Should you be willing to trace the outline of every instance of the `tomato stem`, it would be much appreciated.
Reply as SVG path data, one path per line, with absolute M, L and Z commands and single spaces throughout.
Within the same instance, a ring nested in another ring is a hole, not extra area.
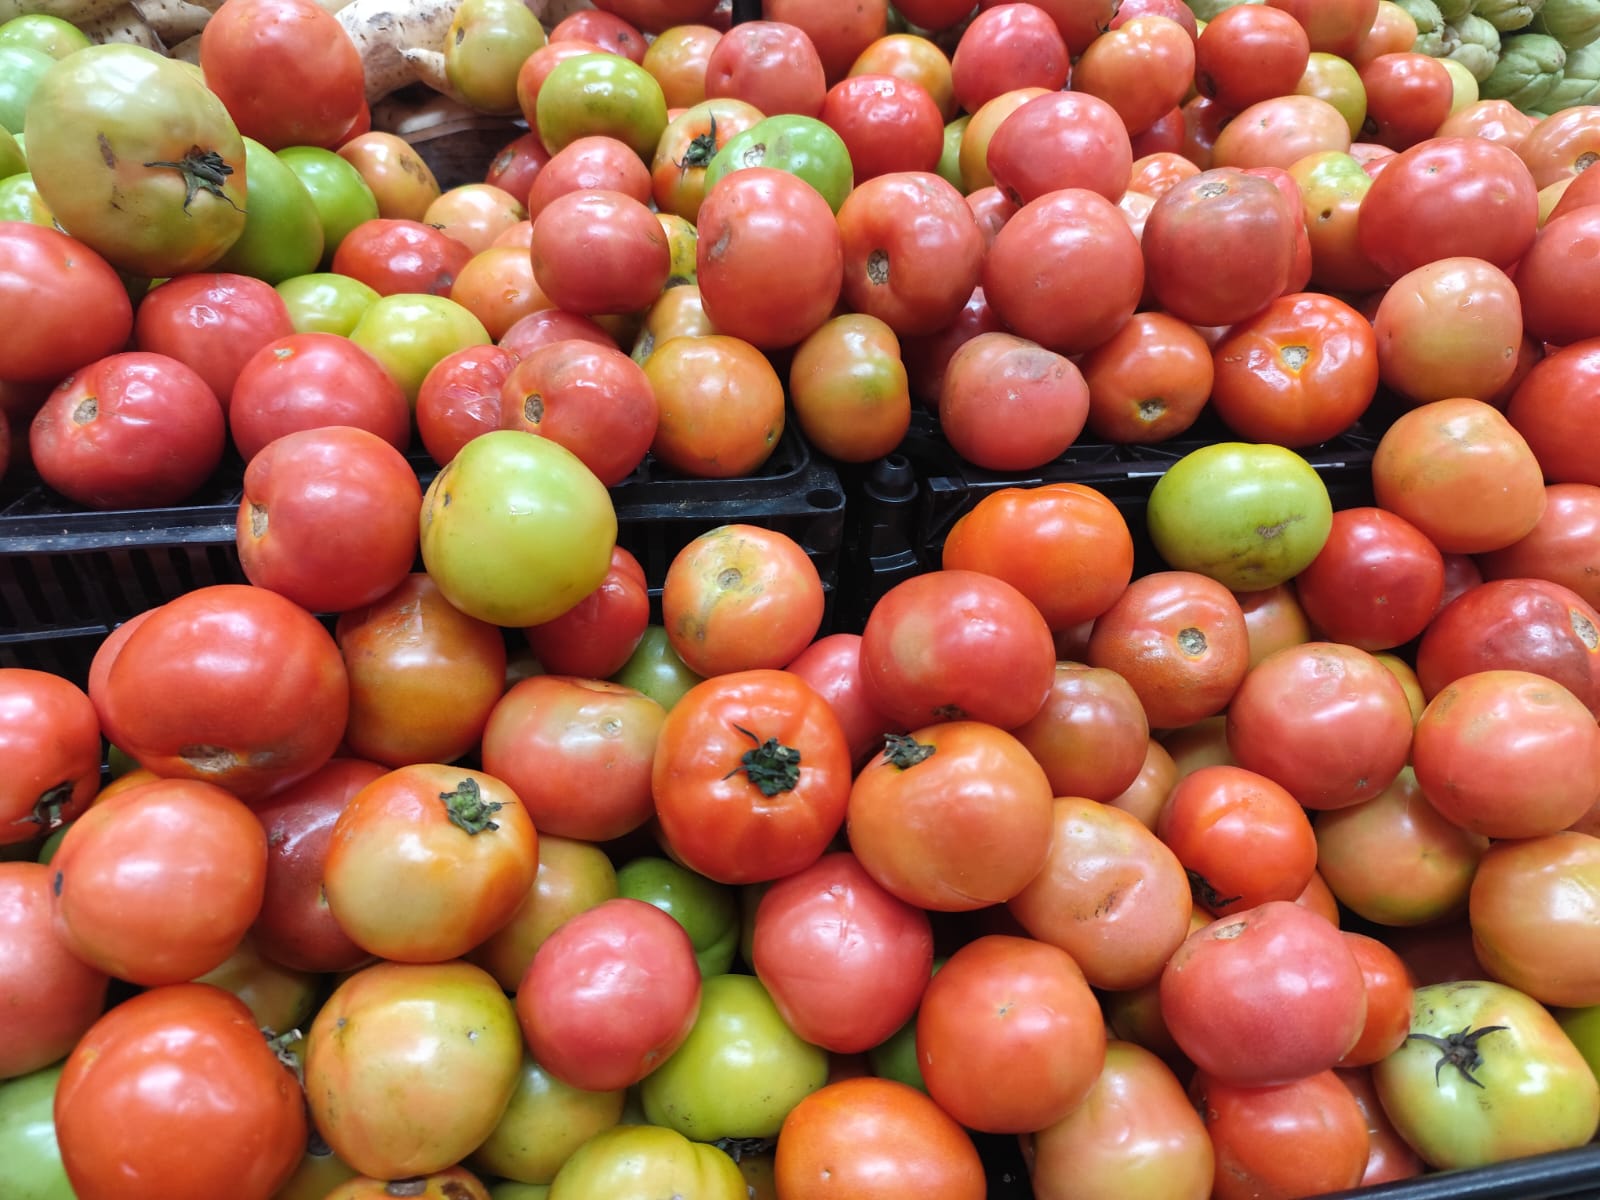
M 444 801 L 449 821 L 470 835 L 497 830 L 500 826 L 489 817 L 503 807 L 500 802 L 486 801 L 476 780 L 469 777 L 461 780 L 454 791 L 439 793 L 439 800 Z
M 748 1138 L 727 1137 L 715 1140 L 712 1144 L 726 1154 L 737 1164 L 746 1156 L 755 1157 L 769 1152 L 777 1145 L 773 1139 L 752 1137 Z
M 709 119 L 709 128 L 707 132 L 698 135 L 689 142 L 682 159 L 675 164 L 682 172 L 696 168 L 705 168 L 717 152 L 716 137 L 716 124 L 714 116 Z
M 936 747 L 930 744 L 919 743 L 910 735 L 888 734 L 885 739 L 884 761 L 903 770 L 923 761 L 936 752 Z
M 38 825 L 45 831 L 55 831 L 62 823 L 62 810 L 70 801 L 74 784 L 70 781 L 63 781 L 43 792 L 35 803 L 31 811 L 26 819 Z
M 1505 1030 L 1507 1026 L 1495 1025 L 1472 1030 L 1470 1026 L 1443 1037 L 1429 1034 L 1412 1032 L 1407 1035 L 1408 1039 L 1426 1042 L 1439 1050 L 1440 1055 L 1435 1065 L 1436 1086 L 1441 1080 L 1442 1071 L 1446 1065 L 1454 1066 L 1467 1082 L 1481 1089 L 1484 1085 L 1472 1074 L 1485 1063 L 1477 1046 L 1482 1038 L 1491 1033 Z
M 186 192 L 182 209 L 187 212 L 196 194 L 203 191 L 225 201 L 237 211 L 242 211 L 223 190 L 226 181 L 234 172 L 217 151 L 193 146 L 182 159 L 174 161 L 157 160 L 143 163 L 146 168 L 166 168 L 178 171 L 185 184 Z
M 741 757 L 740 764 L 723 777 L 730 778 L 743 770 L 750 782 L 768 797 L 792 790 L 798 785 L 801 755 L 798 749 L 781 744 L 776 738 L 768 738 L 763 741 L 750 731 L 738 725 L 733 725 L 737 731 L 755 743 L 754 748 L 745 752 Z

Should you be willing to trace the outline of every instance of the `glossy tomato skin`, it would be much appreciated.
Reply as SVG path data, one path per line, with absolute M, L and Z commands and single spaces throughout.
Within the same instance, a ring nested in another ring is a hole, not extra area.
M 88 805 L 100 786 L 100 727 L 93 705 L 79 688 L 60 676 L 24 668 L 0 668 L 0 752 L 8 766 L 0 801 L 0 846 L 24 843 L 54 831 L 62 823 L 75 819 Z
M 1546 485 L 1547 503 L 1539 522 L 1527 537 L 1502 550 L 1479 556 L 1478 564 L 1486 579 L 1539 578 L 1570 588 L 1593 608 L 1600 599 L 1600 570 L 1596 570 L 1600 535 L 1600 486 L 1584 483 L 1558 483 Z
M 838 81 L 826 94 L 819 118 L 840 134 L 848 149 L 856 180 L 862 181 L 896 171 L 929 171 L 937 164 L 943 141 L 943 120 L 932 97 L 920 84 L 890 76 L 854 75 Z
M 964 111 L 974 114 L 985 102 L 1009 90 L 1026 86 L 1058 91 L 1066 82 L 1070 69 L 1069 49 L 1060 29 L 1045 10 L 1029 5 L 1000 4 L 984 8 L 963 31 L 952 58 L 952 81 L 957 102 Z
M 287 304 L 271 285 L 253 277 L 226 273 L 198 273 L 169 280 L 150 290 L 140 301 L 134 324 L 134 335 L 140 350 L 163 354 L 185 363 L 197 372 L 227 410 L 236 378 L 247 361 L 265 344 L 294 333 Z
M 951 355 L 942 385 L 939 406 L 941 431 L 961 458 L 987 470 L 1011 473 L 1030 471 L 1058 458 L 1076 439 L 1084 426 L 1089 402 L 1088 389 L 1077 367 L 1068 357 L 1022 337 L 1007 333 L 986 333 L 970 339 Z
M 407 1178 L 441 1170 L 463 1159 L 492 1133 L 516 1087 L 523 1044 L 513 1005 L 490 975 L 467 963 L 450 962 L 426 965 L 378 963 L 343 979 L 316 1016 L 306 1037 L 305 1099 L 317 1128 L 341 1159 L 365 1175 L 385 1179 Z
M 1366 1017 L 1366 994 L 1361 970 L 1339 931 L 1319 915 L 1288 901 L 1271 901 L 1253 909 L 1221 919 L 1190 935 L 1163 970 L 1160 987 L 1162 1015 L 1181 1049 L 1206 1075 L 1240 1087 L 1273 1087 L 1332 1068 L 1359 1037 Z
M 363 787 L 348 802 L 335 821 L 324 865 L 324 892 L 334 917 L 352 940 L 374 955 L 396 962 L 429 963 L 460 957 L 508 921 L 533 883 L 537 866 L 537 833 L 521 801 L 503 782 L 481 772 L 438 764 L 416 764 L 398 768 Z
M 1259 1196 L 1309 1195 L 1353 1187 L 1361 1181 L 1368 1155 L 1367 1122 L 1353 1096 L 1330 1069 L 1268 1087 L 1229 1085 L 1200 1072 L 1189 1085 L 1216 1151 L 1214 1200 L 1246 1200 Z
M 550 672 L 596 679 L 608 678 L 621 669 L 636 648 L 649 622 L 649 598 L 643 569 L 630 552 L 620 546 L 613 549 L 611 566 L 602 584 L 574 608 L 551 621 L 525 628 L 523 633 L 538 662 Z
M 1052 818 L 1050 781 L 1023 745 L 1005 731 L 974 721 L 953 721 L 920 728 L 907 737 L 891 738 L 885 751 L 860 770 L 849 792 L 848 834 L 853 851 L 876 881 L 903 900 L 934 911 L 969 911 L 1012 899 L 1038 874 L 1046 859 Z
M 133 309 L 127 292 L 113 268 L 95 252 L 58 230 L 21 221 L 0 222 L 0 261 L 6 264 L 4 295 L 7 310 L 19 319 L 0 354 L 0 377 L 12 381 L 54 384 L 73 371 L 122 348 L 133 328 Z
M 988 144 L 987 160 L 996 185 L 1014 203 L 1021 206 L 1049 192 L 1068 187 L 1084 187 L 1115 203 L 1127 189 L 1132 172 L 1133 156 L 1127 130 L 1113 108 L 1103 100 L 1087 93 L 1066 91 L 1033 98 L 1003 121 Z
M 885 891 L 850 853 L 826 854 L 809 867 L 774 883 L 764 894 L 757 909 L 753 937 L 754 967 L 789 1025 L 807 1041 L 836 1053 L 861 1053 L 881 1043 L 912 1017 L 933 964 L 933 933 L 926 913 Z
M 686 1040 L 700 1007 L 701 977 L 687 932 L 672 916 L 645 902 L 619 896 L 570 918 L 540 946 L 517 989 L 517 1017 L 534 1058 L 556 1078 L 587 1091 L 615 1091 L 635 1084 L 662 1063 Z
M 1583 1008 L 1600 1002 L 1600 982 L 1592 968 L 1595 961 L 1591 943 L 1597 926 L 1590 887 L 1600 860 L 1600 840 L 1587 834 L 1567 831 L 1524 841 L 1497 843 L 1485 854 L 1474 877 L 1469 906 L 1475 952 L 1491 976 L 1552 1007 Z
M 672 265 L 666 235 L 652 212 L 635 198 L 605 189 L 572 192 L 554 199 L 534 220 L 531 247 L 534 277 L 541 290 L 562 309 L 588 316 L 628 313 L 644 309 L 665 284 Z
M 248 809 L 220 788 L 193 780 L 155 780 L 92 806 L 74 825 L 53 860 L 52 911 L 56 932 L 75 954 L 114 976 L 146 986 L 183 983 L 224 962 L 259 912 L 265 885 L 267 856 L 265 832 Z M 186 897 L 204 895 L 205 905 L 189 904 Z
M 683 864 L 719 882 L 744 884 L 780 878 L 815 862 L 842 825 L 850 790 L 851 763 L 848 742 L 828 703 L 795 674 L 757 668 L 715 677 L 696 685 L 673 706 L 661 728 L 652 767 L 652 788 L 662 837 Z
M 1059 948 L 1026 938 L 990 933 L 959 948 L 931 980 L 918 1010 L 916 1036 L 918 1064 L 931 1097 L 967 1128 L 994 1133 L 1024 1133 L 1044 1128 L 1063 1118 L 1087 1096 L 1104 1063 L 1107 1031 L 1095 997 L 1071 956 Z
M 1133 783 L 1144 764 L 1150 729 L 1141 704 L 1131 686 L 1117 672 L 1058 660 L 1050 696 L 1033 719 L 1012 731 L 1044 768 L 1056 797 L 1080 797 L 1100 803 L 1107 803 Z
M 1457 256 L 1433 260 L 1405 273 L 1385 291 L 1373 317 L 1380 371 L 1384 384 L 1414 404 L 1465 396 L 1494 402 L 1517 374 L 1523 326 L 1520 298 L 1509 275 L 1484 259 Z
M 1328 539 L 1312 563 L 1295 577 L 1295 594 L 1307 616 L 1326 638 L 1373 652 L 1404 645 L 1422 633 L 1439 610 L 1444 584 L 1444 559 L 1432 542 L 1404 518 L 1377 507 L 1354 507 L 1334 512 Z
M 705 90 L 708 98 L 732 97 L 747 101 L 768 116 L 790 113 L 814 117 L 820 110 L 826 93 L 827 79 L 818 51 L 804 31 L 795 25 L 776 19 L 743 22 L 726 32 L 714 47 L 707 61 Z
M 1402 1045 L 1409 1030 L 1411 1004 L 1415 981 L 1409 968 L 1394 949 L 1376 938 L 1344 930 L 1345 940 L 1362 971 L 1367 999 L 1366 1019 L 1360 1037 L 1341 1059 L 1341 1069 L 1369 1065 L 1387 1056 Z
M 45 865 L 29 862 L 0 862 L 0 963 L 0 999 L 10 1017 L 0 1036 L 0 1079 L 10 1079 L 34 1072 L 62 1059 L 102 1014 L 108 981 L 104 972 L 79 959 L 59 938 L 52 926 L 50 889 L 53 874 Z
M 694 1142 L 670 1129 L 640 1124 L 618 1125 L 595 1135 L 580 1147 L 555 1175 L 548 1193 L 550 1200 L 580 1200 L 584 1197 L 604 1195 L 619 1200 L 648 1200 L 666 1188 L 669 1194 L 691 1195 L 709 1200 L 738 1200 L 747 1195 L 740 1171 L 729 1156 L 717 1147 Z
M 332 270 L 367 284 L 381 296 L 404 293 L 448 296 L 457 275 L 473 253 L 465 244 L 434 227 L 415 220 L 378 217 L 359 224 L 346 235 L 333 255 Z
M 1400 1049 L 1373 1067 L 1373 1078 L 1382 1106 L 1400 1134 L 1430 1166 L 1439 1168 L 1472 1167 L 1588 1143 L 1600 1121 L 1600 1088 L 1575 1047 L 1548 1010 L 1526 995 L 1502 984 L 1477 979 L 1418 987 L 1414 995 L 1410 1037 Z
M 1591 418 L 1589 397 L 1593 395 L 1594 380 L 1600 372 L 1600 338 L 1588 337 L 1564 345 L 1537 362 L 1516 388 L 1506 409 L 1507 419 L 1528 442 L 1546 479 L 1552 483 L 1600 484 L 1600 475 L 1588 457 L 1575 448 Z
M 309 775 L 331 757 L 342 735 L 348 711 L 349 683 L 336 643 L 315 618 L 290 601 L 262 588 L 222 584 L 198 589 L 160 607 L 131 634 L 111 662 L 102 688 L 89 691 L 105 728 L 122 750 L 160 774 L 215 783 L 250 803 Z
M 881 751 L 885 734 L 901 731 L 895 722 L 877 711 L 866 698 L 861 678 L 860 657 L 860 634 L 841 632 L 818 638 L 784 668 L 800 676 L 829 703 L 847 737 L 853 762 L 859 766 L 876 751 Z

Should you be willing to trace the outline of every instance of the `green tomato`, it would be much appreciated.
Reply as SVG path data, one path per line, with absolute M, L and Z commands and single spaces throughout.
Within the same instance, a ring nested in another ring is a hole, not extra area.
M 0 1171 L 5 1179 L 5 1200 L 75 1200 L 58 1149 L 53 1116 L 54 1096 L 65 1063 L 61 1063 L 0 1083 Z
M 273 284 L 315 270 L 322 258 L 323 230 L 311 195 L 294 172 L 264 145 L 246 136 L 245 141 L 248 184 L 248 210 L 243 232 L 214 265 L 215 270 L 251 276 Z
M 423 380 L 434 365 L 454 351 L 472 346 L 489 344 L 491 340 L 479 319 L 463 306 L 447 298 L 427 294 L 403 293 L 379 297 L 370 303 L 347 336 L 378 359 L 402 389 L 413 409 Z
M 703 979 L 729 972 L 740 938 L 740 908 L 733 888 L 715 882 L 663 857 L 643 856 L 626 864 L 617 871 L 619 895 L 647 902 L 673 917 L 688 932 Z
M 717 1147 L 695 1143 L 669 1129 L 646 1126 L 618 1126 L 596 1135 L 574 1153 L 551 1184 L 549 1200 L 656 1200 L 667 1197 L 701 1200 L 745 1200 L 747 1193 L 741 1173 L 730 1157 Z
M 926 1093 L 927 1089 L 921 1072 L 916 1050 L 916 1013 L 903 1026 L 883 1042 L 867 1052 L 869 1065 L 873 1074 L 911 1086 Z M 936 974 L 948 959 L 940 957 L 934 960 L 931 974 Z
M 1600 1087 L 1587 1062 L 1548 1009 L 1518 990 L 1490 981 L 1465 981 L 1422 986 L 1414 991 L 1410 1034 L 1401 1047 L 1372 1067 L 1373 1081 L 1385 1112 L 1397 1130 L 1428 1164 L 1440 1169 L 1467 1168 L 1584 1146 L 1592 1139 L 1600 1122 Z
M 470 616 L 505 627 L 520 628 L 553 620 L 598 588 L 608 572 L 618 525 L 609 492 L 572 452 L 552 440 L 519 430 L 498 430 L 475 437 L 439 472 L 427 489 L 421 514 L 421 556 L 426 569 L 448 602 Z
M 546 44 L 545 30 L 524 0 L 461 0 L 446 36 L 443 51 L 447 79 L 461 100 L 481 112 L 499 115 L 519 115 L 516 83 L 520 68 L 529 55 Z
M 276 288 L 288 308 L 292 326 L 296 332 L 327 332 L 347 337 L 371 305 L 379 299 L 378 293 L 367 284 L 347 276 L 331 273 L 314 273 L 291 277 L 277 284 Z
M 72 823 L 69 822 L 60 826 L 45 839 L 38 849 L 37 861 L 45 865 L 52 861 Z
M 31 175 L 25 172 L 0 179 L 0 220 L 22 221 L 48 227 L 53 225 L 53 215 L 43 200 Z
M 703 680 L 684 663 L 673 647 L 663 625 L 649 625 L 633 653 L 619 671 L 611 677 L 611 681 L 630 687 L 648 696 L 669 710 L 695 685 Z
M 1332 504 L 1325 485 L 1312 466 L 1295 452 L 1279 446 L 1226 442 L 1201 447 L 1175 463 L 1152 489 L 1146 518 L 1154 548 L 1171 568 L 1204 574 L 1236 592 L 1259 591 L 1281 584 L 1303 570 L 1321 550 L 1331 530 Z
M 512 1181 L 501 1181 L 492 1185 L 489 1190 L 491 1200 L 548 1200 L 550 1189 L 548 1185 L 539 1185 L 525 1184 Z
M 0 24 L 0 45 L 24 47 L 40 51 L 58 60 L 91 45 L 90 39 L 82 31 L 65 19 L 45 13 L 26 13 Z
M 1563 1030 L 1573 1042 L 1583 1056 L 1593 1074 L 1600 1078 L 1600 1005 L 1576 1009 L 1556 1009 L 1554 1013 Z
M 14 134 L 23 130 L 26 107 L 39 81 L 57 60 L 43 51 L 22 45 L 0 44 L 0 127 Z
M 620 55 L 595 53 L 574 56 L 559 63 L 541 84 L 535 107 L 535 126 L 545 147 L 553 154 L 581 137 L 596 135 L 615 137 L 634 150 L 644 161 L 649 162 L 667 122 L 665 97 L 659 84 L 645 69 Z
M 26 156 L 19 136 L 8 130 L 0 129 L 0 180 L 27 172 Z
M 945 125 L 941 155 L 936 167 L 936 173 L 959 191 L 965 193 L 966 185 L 961 171 L 959 158 L 962 139 L 971 118 L 969 114 L 963 114 Z
M 342 1160 L 319 1138 L 313 1140 L 295 1171 L 273 1196 L 271 1200 L 322 1200 L 337 1187 L 359 1174 Z
M 836 214 L 853 187 L 853 166 L 844 142 L 829 126 L 814 118 L 793 114 L 767 117 L 729 139 L 708 163 L 703 184 L 708 196 L 720 180 L 732 172 L 748 167 L 765 167 L 784 171 L 802 178 L 821 194 Z
M 468 1167 L 486 1176 L 496 1176 L 527 1184 L 549 1185 L 566 1160 L 594 1135 L 617 1124 L 624 1106 L 625 1091 L 591 1092 L 575 1088 L 552 1076 L 525 1054 L 515 1090 L 498 1126 L 467 1160 Z
M 340 243 L 351 230 L 365 221 L 378 218 L 379 208 L 375 194 L 355 166 L 334 152 L 320 147 L 293 146 L 277 151 L 277 158 L 294 173 L 309 194 L 323 234 L 323 242 L 320 266 L 327 267 Z
M 800 1039 L 784 1022 L 765 987 L 755 976 L 726 974 L 704 980 L 699 1013 L 687 1039 L 670 1058 L 642 1081 L 640 1088 L 645 1111 L 652 1123 L 669 1127 L 696 1141 L 714 1141 L 723 1138 L 766 1138 L 776 1136 L 787 1114 L 797 1103 L 826 1084 L 829 1066 L 827 1052 Z

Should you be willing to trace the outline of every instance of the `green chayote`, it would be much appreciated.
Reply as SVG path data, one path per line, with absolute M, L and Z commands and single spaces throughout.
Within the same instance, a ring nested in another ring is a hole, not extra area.
M 1600 41 L 1595 41 L 1568 52 L 1561 81 L 1540 101 L 1540 111 L 1553 112 L 1572 107 L 1600 103 Z
M 1545 0 L 1478 0 L 1472 7 L 1472 14 L 1486 20 L 1501 32 L 1520 30 L 1529 24 L 1544 5 Z
M 1439 5 L 1433 0 L 1397 0 L 1399 6 L 1411 16 L 1418 29 L 1418 36 L 1412 47 L 1414 52 L 1440 57 L 1444 55 L 1443 32 L 1445 23 Z
M 1560 83 L 1567 56 L 1559 41 L 1548 35 L 1535 33 L 1517 33 L 1503 39 L 1500 58 L 1491 72 L 1480 84 L 1480 97 L 1484 99 L 1505 99 L 1521 110 L 1540 109 L 1545 96 Z
M 1546 0 L 1544 6 L 1534 18 L 1531 27 L 1532 31 L 1547 34 L 1556 38 L 1570 52 L 1600 40 L 1600 0 Z
M 1469 14 L 1474 9 L 1474 0 L 1439 0 L 1438 6 L 1445 21 L 1459 20 Z
M 1466 67 L 1480 84 L 1489 76 L 1499 59 L 1502 42 L 1500 32 L 1488 21 L 1473 13 L 1458 21 L 1447 23 L 1443 36 L 1446 57 L 1456 60 Z

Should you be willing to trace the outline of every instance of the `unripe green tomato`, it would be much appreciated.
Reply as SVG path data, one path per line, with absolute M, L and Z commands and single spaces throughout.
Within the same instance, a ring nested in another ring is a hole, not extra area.
M 491 339 L 480 321 L 465 307 L 444 297 L 417 293 L 401 293 L 380 297 L 370 304 L 347 336 L 379 361 L 401 387 L 414 411 L 419 388 L 431 368 L 450 353 L 474 345 L 488 345 Z
M 764 118 L 728 140 L 715 154 L 706 169 L 704 188 L 708 196 L 722 178 L 742 168 L 763 167 L 784 171 L 808 182 L 836 213 L 853 186 L 853 167 L 844 141 L 821 120 L 796 114 L 783 114 Z
M 60 1063 L 29 1074 L 0 1082 L 0 1171 L 4 1180 L 6 1200 L 76 1200 L 60 1157 L 53 1116 L 54 1097 L 64 1064 Z
M 31 175 L 25 172 L 0 178 L 0 220 L 25 222 L 47 227 L 54 225 L 52 213 L 39 194 Z
M 379 299 L 378 293 L 367 284 L 347 276 L 331 273 L 310 273 L 282 280 L 276 288 L 289 310 L 292 327 L 296 333 L 325 332 L 347 337 L 371 305 Z
M 647 902 L 672 916 L 688 932 L 703 979 L 729 971 L 739 942 L 741 924 L 739 905 L 734 890 L 700 875 L 679 864 L 663 857 L 643 856 L 623 865 L 617 872 L 619 895 Z
M 90 38 L 66 19 L 44 13 L 24 13 L 0 25 L 0 45 L 20 46 L 40 51 L 57 60 L 91 45 Z
M 621 669 L 611 677 L 611 681 L 630 687 L 648 696 L 668 710 L 702 678 L 685 665 L 671 644 L 664 627 L 650 624 L 646 629 L 633 653 Z
M 461 0 L 447 33 L 443 50 L 447 80 L 462 100 L 475 109 L 493 115 L 515 115 L 520 112 L 515 85 L 520 68 L 529 55 L 546 44 L 545 31 L 531 9 L 521 0 Z
M 315 270 L 322 257 L 324 233 L 312 196 L 296 175 L 275 153 L 256 140 L 245 137 L 246 170 L 249 186 L 247 214 L 243 231 L 211 269 L 251 276 L 272 284 Z
M 277 151 L 277 158 L 291 169 L 309 193 L 323 232 L 323 246 L 319 266 L 328 267 L 341 240 L 356 226 L 379 216 L 379 206 L 375 194 L 355 166 L 337 154 L 322 147 L 294 146 Z
M 667 124 L 665 97 L 657 81 L 633 61 L 611 53 L 576 55 L 559 63 L 548 75 L 539 90 L 535 108 L 535 126 L 547 150 L 553 154 L 579 138 L 592 135 L 615 137 L 634 150 L 648 164 Z

